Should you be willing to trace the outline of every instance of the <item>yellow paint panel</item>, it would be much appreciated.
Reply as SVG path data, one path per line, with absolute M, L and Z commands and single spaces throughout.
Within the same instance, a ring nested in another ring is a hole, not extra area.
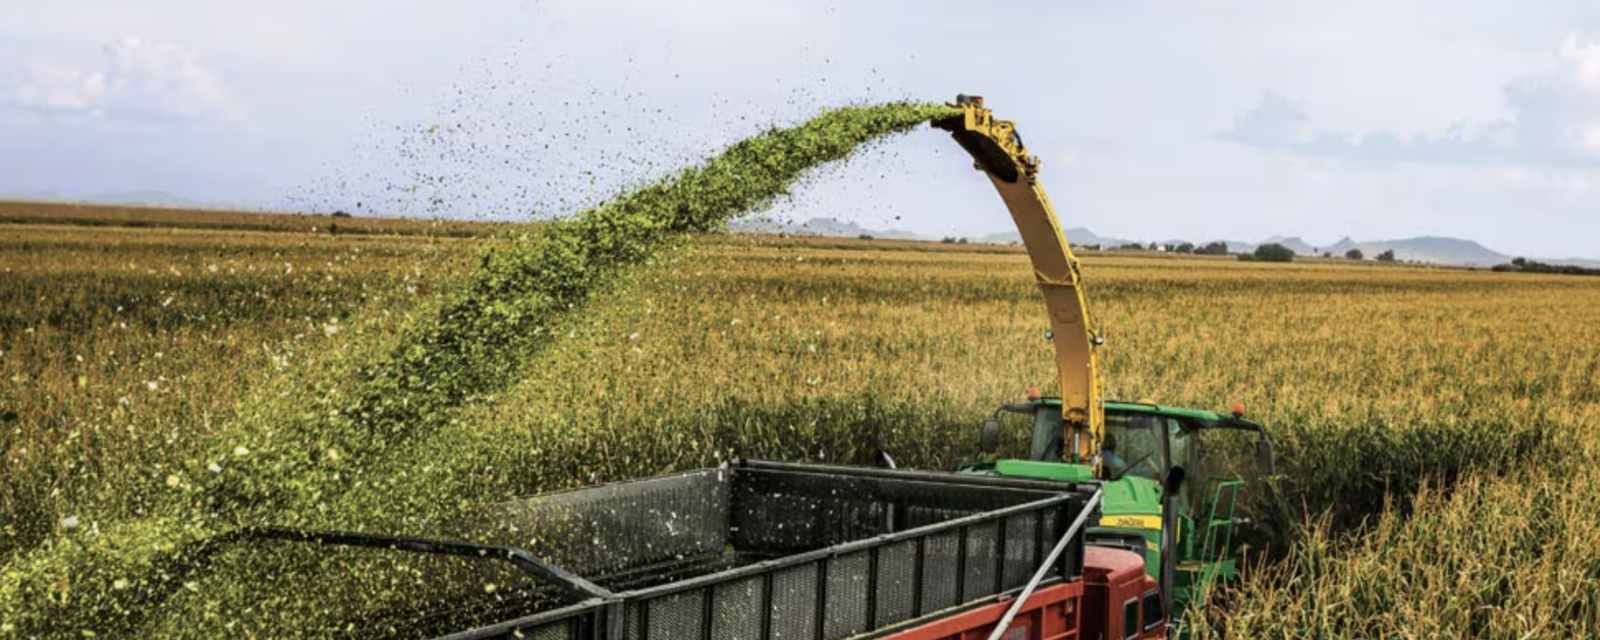
M 1103 517 L 1100 524 L 1103 527 L 1136 528 L 1161 530 L 1161 518 L 1157 515 L 1115 515 Z
M 1106 527 L 1148 529 L 1160 532 L 1162 524 L 1160 515 L 1122 515 L 1106 516 L 1102 518 L 1100 526 Z M 1181 541 L 1181 527 L 1178 532 L 1178 538 L 1174 542 Z

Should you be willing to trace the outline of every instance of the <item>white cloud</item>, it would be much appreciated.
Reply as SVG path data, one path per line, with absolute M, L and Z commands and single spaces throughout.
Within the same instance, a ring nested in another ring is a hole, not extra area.
M 1271 150 L 1284 150 L 1305 136 L 1304 128 L 1309 119 L 1303 107 L 1291 100 L 1271 91 L 1265 93 L 1254 107 L 1236 119 L 1233 129 L 1220 135 L 1223 139 Z
M 1215 136 L 1219 139 L 1288 154 L 1371 160 L 1453 164 L 1577 167 L 1600 167 L 1600 43 L 1586 41 L 1573 36 L 1558 49 L 1553 68 L 1517 78 L 1503 87 L 1504 99 L 1510 118 L 1476 125 L 1455 124 L 1441 135 L 1417 134 L 1409 136 L 1381 130 L 1358 134 L 1326 132 L 1312 130 L 1303 106 L 1269 91 L 1253 109 L 1237 118 L 1233 128 Z
M 18 105 L 52 111 L 95 112 L 106 91 L 106 79 L 103 73 L 63 69 L 41 64 L 34 67 L 26 74 L 29 79 L 12 93 L 11 98 Z
M 53 113 L 106 118 L 132 118 L 173 120 L 236 119 L 243 115 L 238 103 L 217 75 L 200 64 L 197 52 L 172 43 L 149 40 L 135 36 L 126 36 L 103 46 L 100 66 L 89 69 L 73 68 L 49 62 L 36 62 L 22 69 L 12 87 L 0 90 L 0 98 L 16 107 Z
M 1508 104 L 1516 115 L 1515 139 L 1517 144 L 1552 157 L 1600 161 L 1600 104 L 1600 44 L 1581 41 L 1573 36 L 1560 48 L 1557 67 L 1553 71 L 1527 76 L 1512 83 L 1505 90 Z

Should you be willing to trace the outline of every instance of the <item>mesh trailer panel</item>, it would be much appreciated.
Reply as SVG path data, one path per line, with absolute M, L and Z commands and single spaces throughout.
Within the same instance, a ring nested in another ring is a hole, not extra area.
M 655 565 L 721 553 L 727 545 L 729 528 L 728 494 L 731 474 L 719 468 L 540 495 L 489 507 L 479 516 L 477 529 L 467 535 L 527 549 L 565 569 L 584 576 L 648 572 Z M 656 573 L 666 572 L 667 567 L 656 567 Z
M 752 469 L 736 468 L 731 476 L 729 545 L 740 553 L 777 557 L 718 572 L 623 592 L 626 639 L 685 638 L 712 640 L 836 640 L 871 632 L 1020 588 L 1042 562 L 1073 516 L 1082 511 L 1088 498 L 1061 485 L 1049 487 L 979 483 L 949 475 L 873 473 L 867 476 L 828 474 L 788 465 L 767 465 Z M 1082 569 L 1082 543 L 1074 543 L 1050 576 L 1057 580 L 1074 578 Z
M 528 549 L 543 560 L 617 591 L 634 590 L 723 571 L 755 563 L 1001 509 L 1057 495 L 1068 485 L 1043 486 L 1025 481 L 980 482 L 980 477 L 777 463 L 752 463 L 760 466 L 717 468 L 541 495 L 488 507 L 461 537 Z M 972 549 L 993 559 L 993 550 Z M 995 532 L 984 530 L 977 535 L 994 537 Z
M 713 640 L 834 640 L 876 631 L 989 599 L 1025 584 L 1073 519 L 1084 510 L 1090 493 L 1074 485 L 954 474 L 744 461 L 730 466 L 536 496 L 489 507 L 460 526 L 463 542 L 290 532 L 288 538 L 311 536 L 322 542 L 506 561 L 565 594 L 542 609 L 529 600 L 490 595 L 472 579 L 439 584 L 451 596 L 416 603 L 429 622 L 477 621 L 451 629 L 428 624 L 407 631 L 460 640 L 507 637 L 627 640 L 658 638 Z M 1069 580 L 1082 572 L 1081 540 L 1052 569 L 1050 580 Z
M 1031 536 L 998 536 L 1000 517 L 982 514 L 917 530 L 851 543 L 683 582 L 621 594 L 629 603 L 629 638 L 699 638 L 716 640 L 799 639 L 838 640 L 989 598 L 1006 590 L 995 586 L 1001 558 L 1026 558 L 1033 568 L 1042 563 L 1050 545 Z M 759 625 L 751 623 L 747 616 L 734 619 L 714 614 L 723 608 L 721 585 L 729 578 L 744 583 L 762 580 L 761 593 L 773 593 L 768 605 L 758 611 Z M 1014 511 L 1059 508 L 1072 498 L 1015 506 Z M 1052 578 L 1065 579 L 1071 563 L 1060 564 Z M 1080 546 L 1068 553 L 1082 560 Z M 657 621 L 665 618 L 673 621 L 669 628 Z

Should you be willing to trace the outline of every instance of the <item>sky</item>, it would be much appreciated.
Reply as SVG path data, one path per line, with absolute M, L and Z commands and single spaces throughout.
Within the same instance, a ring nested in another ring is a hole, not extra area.
M 983 10 L 970 2 L 837 2 L 826 0 L 479 0 L 469 3 L 415 0 L 140 1 L 0 0 L 0 194 L 92 195 L 155 190 L 202 202 L 261 208 L 505 219 L 560 216 L 661 176 L 765 128 L 799 122 L 831 106 L 904 99 L 951 101 L 957 93 L 982 94 L 1000 117 L 1015 120 L 1030 149 L 1044 160 L 1042 177 L 1064 225 L 1124 239 L 1257 240 L 1274 235 L 1301 236 L 1314 245 L 1431 235 L 1471 238 L 1503 253 L 1551 258 L 1600 256 L 1600 2 L 1544 0 L 1255 0 L 1014 2 Z M 990 187 L 944 133 L 915 131 L 816 174 L 769 214 L 787 220 L 822 216 L 935 236 L 978 236 L 1010 229 L 1009 217 Z

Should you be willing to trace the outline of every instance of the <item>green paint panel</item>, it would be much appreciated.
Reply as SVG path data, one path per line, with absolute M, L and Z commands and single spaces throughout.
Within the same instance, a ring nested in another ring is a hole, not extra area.
M 994 469 L 1000 476 L 1069 482 L 1082 482 L 1094 480 L 1091 466 L 1081 465 L 1012 459 L 996 461 Z
M 1129 476 L 1118 480 L 1103 483 L 1104 499 L 1104 511 L 1107 516 L 1116 515 L 1146 515 L 1159 516 L 1161 512 L 1161 488 L 1153 481 L 1142 477 Z
M 1222 421 L 1226 416 L 1215 412 L 1189 408 L 1175 407 L 1135 403 L 1109 401 L 1105 403 L 1106 411 L 1147 413 L 1168 416 L 1193 418 L 1211 421 Z

